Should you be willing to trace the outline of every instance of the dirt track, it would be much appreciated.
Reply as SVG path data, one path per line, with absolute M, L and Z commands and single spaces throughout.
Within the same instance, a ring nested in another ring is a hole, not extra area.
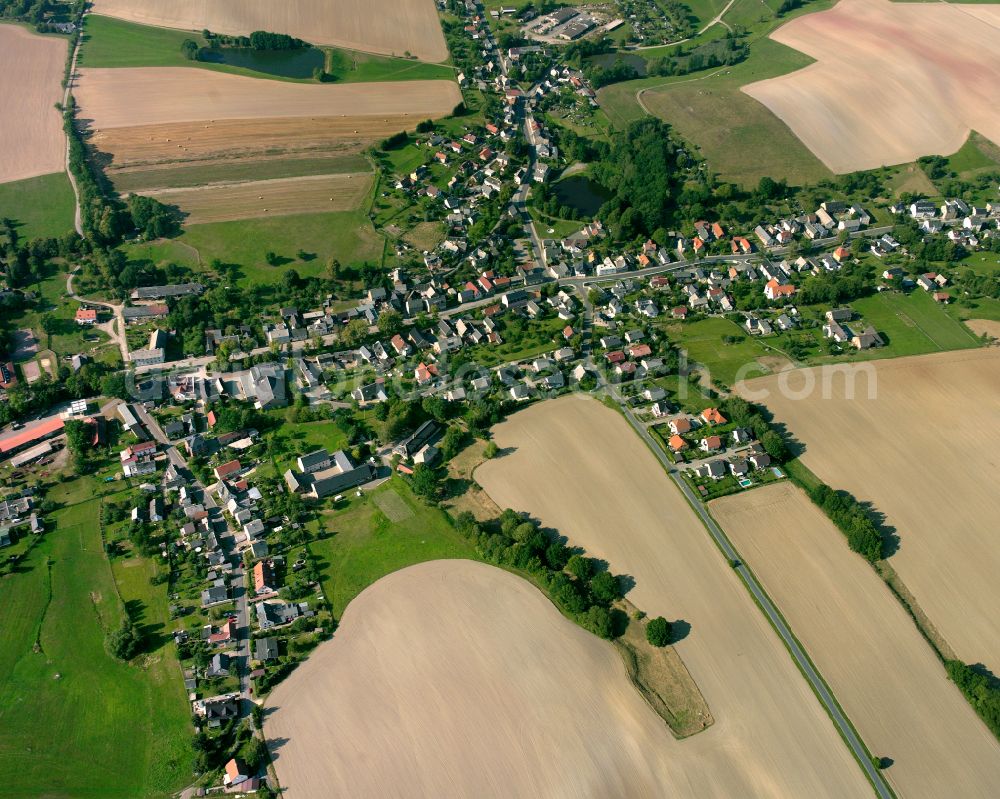
M 660 465 L 618 414 L 594 400 L 573 396 L 529 407 L 494 429 L 497 444 L 514 452 L 479 466 L 475 478 L 499 505 L 527 511 L 594 556 L 607 560 L 615 571 L 630 575 L 636 582 L 628 597 L 646 612 L 689 623 L 690 633 L 676 647 L 705 697 L 717 722 L 711 729 L 679 744 L 671 755 L 672 773 L 666 796 L 725 797 L 826 797 L 871 796 L 871 788 L 776 636 Z
M 407 52 L 422 60 L 441 61 L 447 59 L 448 53 L 433 0 L 338 0 L 334 3 L 317 0 L 284 0 L 278 3 L 267 0 L 172 0 L 168 3 L 145 0 L 96 0 L 93 9 L 97 13 L 139 23 L 189 30 L 209 29 L 214 32 L 236 35 L 248 35 L 251 31 L 263 30 L 289 34 L 314 44 L 337 46 L 377 53 L 402 56 Z
M 333 640 L 323 645 L 268 697 L 264 730 L 272 750 L 279 779 L 288 799 L 416 797 L 443 799 L 509 797 L 658 799 L 671 795 L 682 751 L 698 752 L 700 735 L 679 743 L 633 687 L 614 648 L 569 622 L 532 584 L 489 565 L 460 560 L 429 562 L 395 572 L 362 592 L 349 606 Z M 697 774 L 692 767 L 687 777 L 702 796 L 713 796 L 714 774 Z
M 875 755 L 894 761 L 884 774 L 901 797 L 993 797 L 1000 782 L 1000 745 L 945 674 L 944 668 L 887 586 L 863 560 L 848 549 L 842 535 L 799 489 L 786 482 L 713 501 L 709 508 L 782 611 Z
M 65 141 L 60 114 L 54 107 L 62 98 L 61 82 L 67 53 L 67 39 L 59 37 L 35 35 L 19 25 L 0 24 L 0 151 L 0 183 L 28 178 L 59 171 L 64 167 Z
M 462 99 L 457 84 L 443 80 L 346 84 L 303 84 L 261 79 L 184 67 L 170 68 L 83 68 L 75 95 L 80 108 L 79 119 L 93 121 L 92 127 L 100 129 L 230 119 L 342 116 L 387 118 L 398 115 L 413 115 L 414 123 L 428 117 L 440 117 L 449 114 Z
M 818 62 L 798 71 L 743 87 L 744 91 L 768 107 L 834 172 L 841 173 L 912 161 L 923 155 L 955 153 L 973 129 L 1000 144 L 1000 5 L 959 5 L 941 2 L 907 3 L 884 0 L 840 0 L 832 10 L 803 15 L 772 32 L 771 38 L 810 55 Z
M 194 224 L 278 216 L 293 214 L 353 210 L 359 206 L 371 187 L 373 179 L 371 173 L 323 175 L 237 183 L 215 184 L 194 188 L 171 189 L 139 193 L 154 197 L 165 204 L 176 206 L 186 214 L 186 224 Z
M 1000 447 L 1000 348 L 989 348 L 875 362 L 878 398 L 869 401 L 866 389 L 858 392 L 859 399 L 847 400 L 844 380 L 833 381 L 829 400 L 818 393 L 808 400 L 782 396 L 776 387 L 783 378 L 794 391 L 812 370 L 748 381 L 740 392 L 765 404 L 805 448 L 801 461 L 832 487 L 847 490 L 885 516 L 885 523 L 898 536 L 899 547 L 889 560 L 926 614 L 963 661 L 982 664 L 1000 674 L 1000 552 L 995 531 L 1000 513 L 1000 493 L 995 487 Z M 769 399 L 757 393 L 763 389 L 770 393 Z

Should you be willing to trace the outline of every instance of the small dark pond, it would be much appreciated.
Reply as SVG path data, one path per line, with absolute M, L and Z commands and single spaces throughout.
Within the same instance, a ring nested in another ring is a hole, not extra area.
M 574 209 L 584 216 L 594 216 L 610 196 L 605 188 L 585 175 L 575 175 L 559 181 L 553 184 L 552 189 L 560 204 Z
M 225 48 L 202 50 L 201 59 L 207 62 L 224 64 L 235 67 L 239 67 L 285 78 L 311 78 L 315 69 L 325 67 L 325 56 L 323 50 L 312 47 L 293 50 L 274 51 L 270 50 L 255 50 L 251 48 Z
M 617 61 L 620 60 L 629 66 L 633 67 L 639 77 L 647 77 L 647 65 L 645 59 L 640 55 L 633 53 L 606 53 L 593 56 L 588 59 L 591 64 L 598 66 L 606 70 L 614 66 Z

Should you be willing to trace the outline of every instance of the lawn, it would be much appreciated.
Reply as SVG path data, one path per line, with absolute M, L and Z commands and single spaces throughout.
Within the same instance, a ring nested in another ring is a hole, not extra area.
M 327 70 L 334 76 L 336 82 L 343 83 L 416 80 L 454 80 L 456 75 L 454 68 L 440 64 L 428 63 L 402 58 L 395 58 L 342 49 L 328 48 Z
M 44 237 L 58 237 L 73 230 L 75 202 L 70 184 L 63 171 L 37 177 L 0 184 L 0 217 L 10 218 L 18 222 L 18 235 L 25 240 Z
M 347 446 L 348 442 L 347 435 L 335 421 L 327 420 L 293 424 L 284 424 L 286 409 L 281 409 L 267 414 L 280 422 L 281 426 L 269 435 L 272 440 L 272 452 L 276 453 L 275 466 L 278 475 L 282 475 L 287 468 L 295 468 L 295 459 L 299 456 L 323 448 L 332 453 Z
M 920 354 L 940 351 L 975 347 L 979 345 L 978 339 L 963 325 L 947 314 L 944 308 L 935 302 L 928 293 L 918 289 L 907 295 L 891 292 L 886 292 L 851 302 L 851 306 L 867 322 L 874 326 L 886 341 L 887 347 L 859 353 L 854 357 L 867 358 Z
M 303 277 L 323 275 L 328 260 L 334 257 L 346 264 L 380 261 L 383 249 L 383 239 L 376 233 L 363 210 L 296 215 L 195 225 L 188 226 L 179 238 L 172 241 L 127 245 L 125 249 L 131 260 L 149 258 L 158 263 L 171 261 L 196 268 L 210 264 L 213 259 L 239 266 L 241 284 L 275 283 L 282 280 L 288 269 L 294 269 Z M 269 266 L 264 257 L 269 250 L 285 261 L 277 266 Z M 306 261 L 296 257 L 299 250 L 309 254 Z
M 323 514 L 321 524 L 331 535 L 309 545 L 319 563 L 322 583 L 335 617 L 339 618 L 350 601 L 368 586 L 389 573 L 423 561 L 451 558 L 479 559 L 473 547 L 456 532 L 444 512 L 426 505 L 416 498 L 402 477 L 394 478 L 360 499 L 351 497 L 347 508 Z
M 107 655 L 104 645 L 105 631 L 118 626 L 123 612 L 109 564 L 102 548 L 98 523 L 99 499 L 92 498 L 97 484 L 80 478 L 58 486 L 67 506 L 48 517 L 49 531 L 14 576 L 6 578 L 0 612 L 0 761 L 4 774 L 5 795 L 112 798 L 168 796 L 190 782 L 191 759 L 189 714 L 178 673 L 169 671 L 169 653 L 160 650 L 143 665 L 122 664 Z M 144 622 L 152 623 L 154 610 L 149 607 Z
M 760 340 L 750 337 L 746 330 L 728 319 L 712 317 L 688 323 L 669 324 L 665 329 L 670 340 L 680 348 L 687 351 L 689 362 L 706 366 L 714 380 L 733 386 L 737 378 L 747 379 L 769 373 L 766 369 L 753 365 L 759 357 L 775 356 L 781 354 L 767 349 Z M 742 336 L 742 340 L 732 344 L 723 343 L 723 336 Z

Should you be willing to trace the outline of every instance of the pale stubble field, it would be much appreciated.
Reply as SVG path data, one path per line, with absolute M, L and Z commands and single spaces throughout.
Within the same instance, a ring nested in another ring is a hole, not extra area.
M 697 737 L 680 744 L 632 686 L 616 649 L 570 622 L 532 584 L 499 568 L 466 560 L 438 560 L 410 567 L 379 580 L 350 603 L 333 640 L 324 644 L 268 697 L 264 730 L 287 799 L 417 797 L 448 799 L 517 797 L 655 799 L 676 794 L 667 790 L 681 746 L 698 748 Z M 714 778 L 690 775 L 700 786 L 708 786 Z M 701 796 L 725 795 L 706 790 Z
M 883 773 L 901 797 L 993 797 L 1000 782 L 1000 746 L 953 683 L 949 682 L 943 667 L 898 600 L 870 566 L 849 550 L 841 533 L 797 486 L 782 482 L 713 501 L 709 509 L 782 612 L 873 753 L 893 762 Z
M 434 0 L 285 0 L 172 0 L 168 3 L 149 0 L 95 0 L 95 13 L 138 23 L 187 30 L 208 29 L 217 33 L 245 36 L 256 29 L 288 34 L 316 45 L 331 45 L 369 52 L 401 56 L 408 53 L 421 60 L 442 61 L 448 58 L 448 51 L 440 26 Z
M 935 354 L 876 362 L 876 398 L 869 401 L 867 388 L 848 400 L 845 380 L 832 380 L 829 400 L 817 392 L 802 400 L 776 389 L 783 379 L 794 390 L 819 369 L 749 380 L 741 389 L 742 394 L 767 406 L 774 415 L 805 448 L 800 460 L 830 486 L 851 492 L 859 501 L 870 502 L 898 538 L 898 549 L 889 561 L 928 617 L 963 661 L 984 664 L 1000 674 L 1000 547 L 997 540 L 997 521 L 1000 517 L 1000 492 L 996 487 L 1000 451 L 1000 348 Z
M 63 168 L 66 147 L 60 112 L 54 107 L 62 98 L 61 83 L 68 45 L 65 37 L 39 36 L 18 25 L 2 24 L 0 28 L 0 141 L 0 183 L 28 178 L 59 171 Z
M 691 632 L 675 646 L 702 692 L 717 722 L 706 731 L 670 747 L 669 770 L 661 775 L 660 796 L 723 797 L 828 797 L 871 796 L 871 789 L 818 702 L 766 620 L 662 467 L 619 414 L 593 399 L 573 396 L 535 405 L 510 417 L 493 430 L 497 445 L 512 452 L 478 467 L 474 477 L 500 506 L 527 512 L 587 551 L 636 581 L 628 599 L 650 614 L 687 621 Z

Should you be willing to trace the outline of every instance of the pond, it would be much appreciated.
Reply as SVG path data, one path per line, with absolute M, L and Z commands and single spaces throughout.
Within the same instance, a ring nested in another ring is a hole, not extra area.
M 618 53 L 606 53 L 593 56 L 588 60 L 592 65 L 601 67 L 606 70 L 614 66 L 616 62 L 620 60 L 627 65 L 632 67 L 640 78 L 647 76 L 647 65 L 645 59 L 641 56 L 634 53 L 630 54 Z
M 314 70 L 325 66 L 325 53 L 319 48 L 310 47 L 293 50 L 255 50 L 251 48 L 229 48 L 207 49 L 202 51 L 201 59 L 207 62 L 224 64 L 235 67 L 239 67 L 285 78 L 311 78 Z
M 553 192 L 558 199 L 561 205 L 576 209 L 581 215 L 591 217 L 597 214 L 600 209 L 610 196 L 605 188 L 585 175 L 577 175 L 558 181 L 552 185 Z

